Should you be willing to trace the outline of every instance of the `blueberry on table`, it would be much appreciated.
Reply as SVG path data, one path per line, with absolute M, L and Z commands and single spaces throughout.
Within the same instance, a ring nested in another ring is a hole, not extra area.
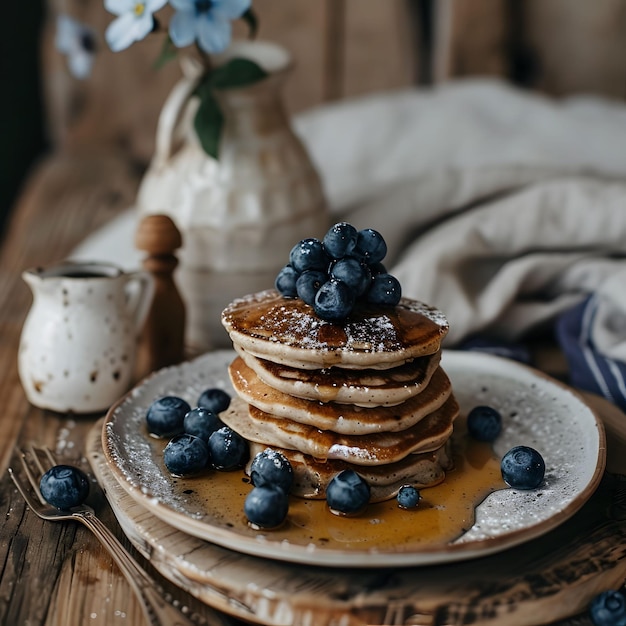
M 353 251 L 353 255 L 364 262 L 371 264 L 379 263 L 383 260 L 387 253 L 387 245 L 382 235 L 374 229 L 369 228 L 358 231 L 356 245 Z
M 197 406 L 207 409 L 217 414 L 218 414 L 226 410 L 230 405 L 231 397 L 225 390 L 218 388 L 208 388 L 201 393 L 197 402 Z
M 315 270 L 326 271 L 329 263 L 330 259 L 323 247 L 322 242 L 315 238 L 308 238 L 300 241 L 290 250 L 289 263 L 297 273 L 301 273 L 307 270 Z
M 223 426 L 212 434 L 209 439 L 208 444 L 212 464 L 216 469 L 223 470 L 229 470 L 241 467 L 246 463 L 249 457 L 249 451 L 248 442 L 240 435 L 227 426 Z
M 193 435 L 187 434 L 181 434 L 175 436 L 169 441 L 164 450 L 163 456 L 165 465 L 170 473 L 176 476 L 186 476 L 195 474 L 206 468 L 209 463 L 210 456 L 208 447 L 205 441 Z
M 316 295 L 320 288 L 328 279 L 327 273 L 317 270 L 306 270 L 297 278 L 296 286 L 297 296 L 310 306 L 314 305 Z
M 386 273 L 374 276 L 366 296 L 367 301 L 372 304 L 394 306 L 398 304 L 401 298 L 402 292 L 400 283 L 393 275 Z
M 483 442 L 493 442 L 499 435 L 502 429 L 502 421 L 500 413 L 492 407 L 484 405 L 474 407 L 468 414 L 467 419 L 467 427 L 469 435 L 476 440 Z
M 351 312 L 355 302 L 355 294 L 346 283 L 332 279 L 322 285 L 318 291 L 315 298 L 314 307 L 315 313 L 322 319 L 333 322 L 338 322 L 344 320 Z
M 290 264 L 286 264 L 279 272 L 275 280 L 274 286 L 279 293 L 285 297 L 297 297 L 297 289 L 296 284 L 299 274 Z
M 592 621 L 595 626 L 626 626 L 626 598 L 622 592 L 614 590 L 609 590 L 594 597 L 589 607 L 589 613 Z
M 253 485 L 257 487 L 270 487 L 279 488 L 288 493 L 293 483 L 293 469 L 288 459 L 281 452 L 268 448 L 257 454 L 250 465 L 250 475 Z
M 404 485 L 400 487 L 397 496 L 397 502 L 399 507 L 403 509 L 409 509 L 416 508 L 421 499 L 421 495 L 418 489 L 411 485 Z
M 329 272 L 330 277 L 341 281 L 347 284 L 355 294 L 358 297 L 362 295 L 369 289 L 372 279 L 371 271 L 367 265 L 352 257 L 346 257 L 336 261 L 331 264 Z
M 189 404 L 181 398 L 176 396 L 164 396 L 154 401 L 148 409 L 146 416 L 148 430 L 153 435 L 160 437 L 170 437 L 183 431 L 184 416 L 192 409 Z
M 331 227 L 325 235 L 322 241 L 324 248 L 330 257 L 336 259 L 340 259 L 350 255 L 356 246 L 357 238 L 357 231 L 355 227 L 346 222 L 340 222 Z
M 193 409 L 185 415 L 184 419 L 183 428 L 184 432 L 198 437 L 207 442 L 213 432 L 214 432 L 225 425 L 214 412 L 206 408 L 200 406 Z
M 68 465 L 56 465 L 44 473 L 40 480 L 40 490 L 43 497 L 50 505 L 62 510 L 67 510 L 80 505 L 84 503 L 89 493 L 89 482 L 88 478 L 84 472 L 78 468 Z
M 370 487 L 364 479 L 352 470 L 344 470 L 331 479 L 326 490 L 326 499 L 331 512 L 342 515 L 352 515 L 357 514 L 363 510 L 369 502 L 370 496 Z
M 545 473 L 545 464 L 544 460 L 539 452 L 531 447 L 521 445 L 512 448 L 505 454 L 501 461 L 501 472 L 504 480 L 511 488 L 527 490 L 537 488 L 543 481 Z
M 268 529 L 275 528 L 281 525 L 287 516 L 289 504 L 287 493 L 284 490 L 267 486 L 259 486 L 253 488 L 247 496 L 244 503 L 244 512 L 249 522 L 256 527 Z

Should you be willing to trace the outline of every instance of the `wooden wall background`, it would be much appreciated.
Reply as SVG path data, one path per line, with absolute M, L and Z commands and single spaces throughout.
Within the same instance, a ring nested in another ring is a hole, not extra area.
M 260 20 L 259 37 L 282 43 L 293 53 L 296 65 L 286 91 L 287 107 L 292 114 L 328 101 L 413 85 L 435 83 L 460 77 L 490 75 L 555 96 L 586 92 L 625 101 L 626 97 L 626 0 L 363 0 L 253 0 Z M 152 153 L 158 111 L 180 72 L 175 63 L 155 72 L 152 65 L 160 50 L 161 39 L 153 36 L 116 55 L 106 48 L 102 34 L 113 17 L 104 10 L 102 0 L 29 0 L 28 11 L 18 3 L 8 3 L 10 27 L 0 43 L 0 77 L 4 98 L 0 99 L 0 217 L 9 210 L 6 190 L 16 189 L 35 159 L 46 150 L 119 151 L 144 168 Z M 56 16 L 64 11 L 93 26 L 100 35 L 100 50 L 91 79 L 81 82 L 68 75 L 63 57 L 52 46 Z M 43 24 L 39 69 L 32 59 L 41 20 Z

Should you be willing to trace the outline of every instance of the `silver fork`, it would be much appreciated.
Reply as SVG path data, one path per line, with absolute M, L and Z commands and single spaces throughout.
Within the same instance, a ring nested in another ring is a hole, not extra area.
M 20 451 L 21 464 L 33 491 L 25 487 L 12 468 L 8 469 L 11 478 L 31 510 L 42 519 L 53 521 L 73 520 L 81 523 L 90 529 L 108 551 L 131 586 L 140 601 L 147 623 L 151 626 L 197 626 L 201 624 L 208 626 L 228 626 L 229 621 L 207 608 L 208 618 L 200 617 L 194 622 L 174 606 L 166 601 L 155 582 L 127 551 L 119 541 L 95 514 L 92 508 L 84 504 L 66 511 L 60 510 L 49 505 L 42 496 L 39 486 L 39 479 L 46 470 L 42 462 L 42 456 L 48 468 L 58 464 L 48 448 L 40 448 L 41 455 L 35 446 L 31 446 L 28 452 Z M 36 467 L 36 475 L 31 466 Z

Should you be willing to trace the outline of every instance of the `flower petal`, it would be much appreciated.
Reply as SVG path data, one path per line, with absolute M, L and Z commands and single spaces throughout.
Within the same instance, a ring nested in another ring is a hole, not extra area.
M 146 11 L 152 14 L 161 9 L 166 4 L 168 0 L 146 0 L 145 5 Z
M 94 55 L 83 51 L 68 56 L 68 63 L 70 71 L 74 77 L 82 80 L 88 78 L 91 73 L 92 66 L 94 61 Z
M 169 34 L 173 42 L 176 47 L 185 47 L 192 44 L 195 39 L 196 33 L 196 19 L 195 14 L 191 11 L 177 11 L 173 16 L 169 25 Z
M 188 11 L 195 14 L 195 0 L 169 0 L 172 7 L 179 11 Z
M 112 51 L 117 52 L 126 49 L 133 43 L 142 39 L 151 32 L 153 25 L 153 20 L 151 14 L 145 13 L 140 18 L 128 13 L 117 18 L 110 24 L 105 33 L 105 38 Z
M 231 20 L 241 17 L 241 15 L 251 7 L 251 0 L 214 0 L 213 9 L 215 13 L 223 16 Z
M 132 12 L 135 4 L 134 0 L 104 0 L 104 5 L 106 10 L 112 14 L 120 16 L 126 13 Z
M 219 53 L 225 50 L 230 43 L 232 30 L 230 21 L 217 15 L 207 16 L 197 20 L 196 30 L 199 45 L 205 52 L 213 54 Z
M 57 18 L 55 41 L 55 45 L 56 49 L 63 53 L 67 54 L 72 48 L 77 35 L 77 22 L 69 16 L 61 13 Z

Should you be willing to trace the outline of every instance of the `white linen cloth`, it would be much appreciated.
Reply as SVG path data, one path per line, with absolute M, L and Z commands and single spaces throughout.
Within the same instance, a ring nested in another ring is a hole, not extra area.
M 626 361 L 626 104 L 594 97 L 576 97 L 557 101 L 488 79 L 451 82 L 432 89 L 409 89 L 364 97 L 323 106 L 299 115 L 292 121 L 319 170 L 334 218 L 352 222 L 355 226 L 376 228 L 385 236 L 389 249 L 386 266 L 401 281 L 404 294 L 440 307 L 449 318 L 451 329 L 445 345 L 452 346 L 473 334 L 487 331 L 506 340 L 516 339 L 535 326 L 545 323 L 592 292 L 598 292 L 603 303 L 594 321 L 598 347 Z M 131 212 L 88 239 L 73 255 L 96 257 L 136 267 L 138 257 L 132 246 L 134 216 Z

